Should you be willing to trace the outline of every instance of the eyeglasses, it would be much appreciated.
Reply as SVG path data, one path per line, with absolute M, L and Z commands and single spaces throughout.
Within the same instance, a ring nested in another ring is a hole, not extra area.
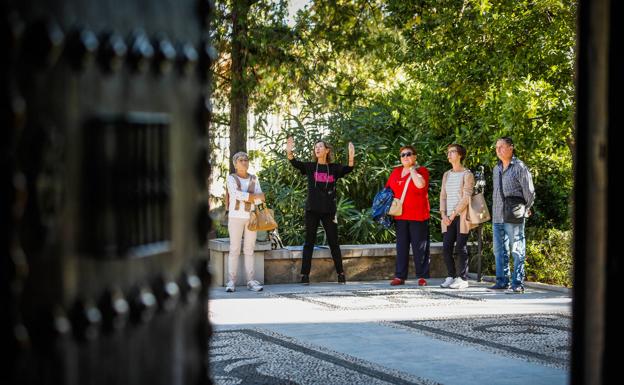
M 450 149 L 447 153 L 447 155 L 453 153 L 457 153 L 457 150 L 453 149 L 451 151 Z
M 238 158 L 237 161 L 249 161 L 249 159 L 247 158 Z
M 400 156 L 400 157 L 404 158 L 402 157 L 408 157 L 413 155 L 413 153 L 411 152 L 403 152 L 405 153 L 401 153 Z

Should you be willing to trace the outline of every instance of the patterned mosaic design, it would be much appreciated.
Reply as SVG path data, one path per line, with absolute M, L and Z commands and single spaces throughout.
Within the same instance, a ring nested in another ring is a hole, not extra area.
M 568 368 L 571 351 L 571 317 L 563 314 L 536 314 L 532 315 L 508 315 L 447 319 L 387 322 L 388 325 L 421 332 L 436 338 L 461 344 L 469 344 L 482 349 L 509 356 L 560 368 Z
M 378 289 L 343 291 L 310 292 L 279 294 L 278 296 L 302 301 L 319 305 L 329 310 L 363 310 L 397 308 L 406 308 L 428 306 L 450 306 L 480 301 L 484 299 L 469 294 L 465 294 L 459 291 L 429 289 L 408 289 Z
M 259 385 L 264 384 L 290 385 L 295 384 L 316 384 L 320 385 L 343 384 L 368 384 L 372 385 L 393 384 L 411 384 L 436 385 L 434 382 L 387 369 L 377 365 L 342 354 L 302 343 L 287 337 L 266 330 L 250 329 L 238 329 L 215 332 L 211 341 L 210 363 L 213 382 L 218 385 L 241 384 Z

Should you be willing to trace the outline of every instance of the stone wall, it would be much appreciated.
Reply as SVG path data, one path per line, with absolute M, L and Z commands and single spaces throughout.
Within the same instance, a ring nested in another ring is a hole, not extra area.
M 344 268 L 348 281 L 366 281 L 390 279 L 394 278 L 396 254 L 395 244 L 366 244 L 364 245 L 341 245 Z M 254 256 L 254 262 L 257 280 L 264 284 L 296 283 L 300 281 L 300 276 L 302 253 L 302 246 L 288 246 L 283 249 L 270 250 L 270 242 L 257 241 Z M 210 266 L 213 280 L 211 286 L 223 286 L 227 280 L 229 239 L 225 238 L 211 239 L 209 243 L 210 253 Z M 321 245 L 314 250 L 310 278 L 310 282 L 331 282 L 337 279 L 335 269 L 329 248 Z M 442 242 L 433 242 L 430 246 L 430 274 L 431 278 L 445 277 L 447 273 L 442 254 Z M 239 281 L 236 285 L 244 285 L 243 263 L 244 259 L 241 255 L 239 263 Z M 415 279 L 414 265 L 410 255 L 409 274 L 408 279 Z
M 341 245 L 343 265 L 348 281 L 368 281 L 390 279 L 394 277 L 396 254 L 396 249 L 393 243 L 357 245 Z M 254 256 L 254 262 L 256 273 L 255 279 L 265 284 L 288 283 L 295 283 L 300 281 L 302 246 L 288 246 L 283 249 L 272 250 L 269 242 L 257 241 Z M 223 286 L 227 280 L 227 262 L 229 246 L 229 238 L 211 239 L 209 243 L 210 253 L 210 266 L 213 278 L 212 286 Z M 312 270 L 310 274 L 310 282 L 329 282 L 336 281 L 336 271 L 328 246 L 320 246 L 315 249 L 312 258 Z M 446 267 L 442 253 L 442 242 L 432 242 L 430 249 L 430 278 L 437 278 L 446 277 Z M 244 285 L 243 259 L 242 255 L 239 264 L 239 281 L 236 285 Z M 409 273 L 408 279 L 415 279 L 414 265 L 410 256 Z
M 395 268 L 396 250 L 394 244 L 369 244 L 365 245 L 341 245 L 344 269 L 349 281 L 364 281 L 390 279 L 394 277 Z M 299 282 L 301 265 L 302 251 L 302 246 L 289 246 L 285 249 L 275 250 L 269 250 L 265 252 L 264 263 L 264 278 L 266 284 L 289 283 Z M 330 251 L 327 247 L 320 247 L 315 249 L 313 256 L 310 278 L 311 282 L 324 282 L 336 280 L 336 274 Z M 443 260 L 441 243 L 432 243 L 430 249 L 431 258 L 430 269 L 431 277 L 446 277 L 446 268 Z M 414 265 L 410 260 L 409 279 L 414 278 Z

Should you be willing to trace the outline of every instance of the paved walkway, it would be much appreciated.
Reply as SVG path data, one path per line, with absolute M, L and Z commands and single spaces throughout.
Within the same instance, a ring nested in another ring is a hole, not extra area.
M 211 344 L 211 373 L 216 384 L 522 384 L 567 384 L 569 380 L 569 364 L 571 321 L 571 297 L 565 293 L 538 288 L 528 288 L 524 294 L 508 294 L 487 289 L 488 283 L 472 282 L 467 290 L 440 289 L 441 279 L 431 279 L 427 287 L 418 287 L 413 280 L 398 288 L 389 286 L 387 282 L 351 282 L 346 285 L 327 283 L 307 286 L 287 284 L 266 286 L 263 292 L 251 292 L 242 286 L 234 293 L 225 293 L 222 287 L 210 292 L 210 319 L 215 331 Z

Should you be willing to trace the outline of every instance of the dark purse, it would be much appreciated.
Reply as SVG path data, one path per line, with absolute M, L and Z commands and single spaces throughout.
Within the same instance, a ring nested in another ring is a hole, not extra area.
M 499 177 L 500 189 L 500 193 L 502 197 L 503 201 L 503 217 L 504 223 L 520 224 L 524 222 L 526 214 L 526 202 L 523 197 L 515 196 L 505 196 L 503 192 L 502 176 L 502 172 L 500 172 Z
M 513 224 L 523 223 L 525 218 L 526 210 L 526 203 L 523 197 L 511 196 L 504 198 L 504 204 L 503 208 L 504 220 L 505 223 L 515 223 Z

